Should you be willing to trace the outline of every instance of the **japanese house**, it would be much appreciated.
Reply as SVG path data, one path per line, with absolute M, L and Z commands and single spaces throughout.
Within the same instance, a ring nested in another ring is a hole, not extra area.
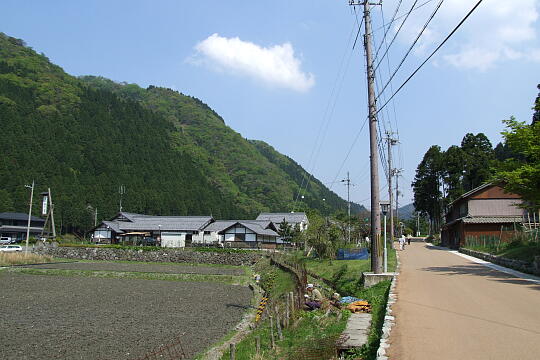
M 520 206 L 523 202 L 519 195 L 507 192 L 499 185 L 491 183 L 487 183 L 464 194 L 450 204 L 449 204 L 441 234 L 441 241 L 444 246 L 456 249 L 464 245 L 468 238 L 495 237 L 504 242 L 510 238 L 515 230 L 522 223 L 525 212 Z

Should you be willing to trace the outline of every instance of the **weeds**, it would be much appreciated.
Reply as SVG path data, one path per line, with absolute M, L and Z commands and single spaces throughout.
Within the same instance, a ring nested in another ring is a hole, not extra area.
M 0 266 L 23 265 L 27 264 L 46 263 L 53 261 L 53 257 L 43 255 L 39 255 L 31 253 L 18 252 L 16 253 L 0 253 Z

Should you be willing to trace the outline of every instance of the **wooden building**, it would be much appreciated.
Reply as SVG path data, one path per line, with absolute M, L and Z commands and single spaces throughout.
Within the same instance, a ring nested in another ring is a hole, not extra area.
M 524 210 L 519 207 L 523 201 L 519 195 L 506 192 L 499 184 L 487 183 L 464 194 L 453 202 L 449 204 L 441 234 L 441 241 L 444 246 L 457 249 L 465 244 L 466 239 L 470 238 L 495 237 L 504 242 L 510 238 L 515 230 L 523 222 Z

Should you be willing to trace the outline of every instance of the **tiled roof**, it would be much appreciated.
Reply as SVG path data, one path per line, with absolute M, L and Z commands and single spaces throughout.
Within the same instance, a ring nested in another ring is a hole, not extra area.
M 266 228 L 272 223 L 270 221 L 246 220 L 220 220 L 215 222 L 208 225 L 203 231 L 221 232 L 237 224 L 239 224 L 249 229 L 259 235 L 278 236 L 276 232 L 271 229 Z
M 26 213 L 5 212 L 4 212 L 0 213 L 0 219 L 11 220 L 28 220 L 28 214 Z M 39 221 L 44 222 L 45 220 L 41 218 L 35 216 L 31 216 L 31 221 Z
M 121 212 L 120 215 L 121 215 L 130 221 L 117 221 L 119 220 L 104 221 L 103 223 L 111 227 L 115 232 L 128 231 L 199 231 L 214 220 L 211 216 L 155 216 Z
M 471 224 L 487 224 L 508 223 L 521 223 L 523 219 L 521 216 L 478 216 L 476 217 L 473 216 L 461 218 L 464 223 Z
M 299 223 L 303 221 L 308 221 L 306 214 L 303 212 L 297 212 L 293 213 L 260 213 L 256 220 L 267 220 L 271 221 L 275 223 L 281 223 L 284 219 L 289 223 Z

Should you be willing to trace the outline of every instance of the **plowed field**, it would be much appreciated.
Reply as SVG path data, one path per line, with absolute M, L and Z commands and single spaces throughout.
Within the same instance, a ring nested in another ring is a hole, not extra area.
M 5 272 L 0 272 L 0 359 L 136 359 L 163 344 L 171 343 L 182 334 L 182 344 L 188 359 L 218 340 L 228 332 L 239 322 L 250 303 L 251 291 L 246 287 L 217 283 L 81 277 L 37 275 Z

